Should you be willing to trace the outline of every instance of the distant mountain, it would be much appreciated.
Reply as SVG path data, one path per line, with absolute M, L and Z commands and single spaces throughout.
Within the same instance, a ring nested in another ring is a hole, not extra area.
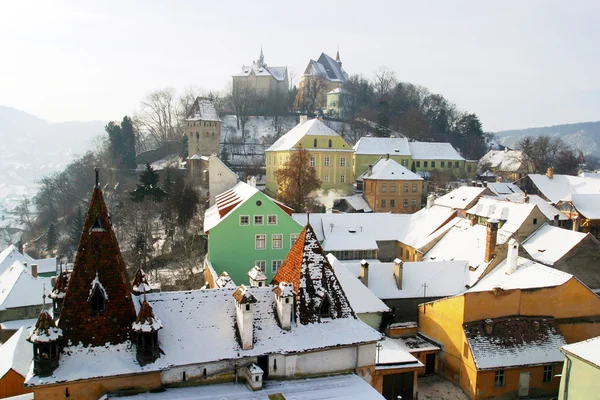
M 509 147 L 513 147 L 520 138 L 524 136 L 538 136 L 545 135 L 555 137 L 560 137 L 574 149 L 582 151 L 584 155 L 593 155 L 600 158 L 600 121 L 596 122 L 589 122 L 559 125 L 547 127 L 530 128 L 519 130 L 508 130 L 496 132 L 500 143 Z

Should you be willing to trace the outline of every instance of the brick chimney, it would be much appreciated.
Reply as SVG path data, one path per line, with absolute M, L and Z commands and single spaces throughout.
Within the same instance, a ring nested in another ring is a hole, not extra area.
M 242 348 L 248 350 L 253 348 L 253 329 L 254 309 L 254 305 L 257 301 L 255 297 L 248 290 L 245 285 L 240 285 L 234 293 L 233 296 L 236 301 L 236 321 Z
M 369 265 L 367 261 L 362 259 L 361 263 L 360 272 L 360 279 L 365 286 L 368 287 L 369 271 Z
M 394 276 L 395 276 L 398 289 L 402 290 L 403 272 L 403 261 L 398 258 L 397 257 L 394 261 Z
M 368 172 L 367 176 L 371 176 L 373 173 L 373 166 L 374 165 L 370 164 L 368 166 Z
M 486 224 L 486 246 L 485 251 L 484 262 L 490 262 L 493 257 L 495 253 L 495 249 L 497 240 L 498 224 L 497 220 L 491 219 Z
M 547 172 L 546 174 L 549 179 L 553 179 L 553 175 L 554 169 L 553 167 L 549 167 L 547 168 Z
M 32 264 L 31 267 L 31 273 L 33 277 L 37 278 L 38 276 L 38 265 L 36 264 Z
M 513 237 L 508 243 L 507 266 L 506 270 L 506 274 L 510 274 L 514 273 L 517 269 L 518 263 L 518 258 L 519 244 Z

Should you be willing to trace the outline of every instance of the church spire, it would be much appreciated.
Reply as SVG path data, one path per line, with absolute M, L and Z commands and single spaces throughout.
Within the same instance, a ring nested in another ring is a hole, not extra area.
M 262 45 L 261 44 L 260 57 L 259 55 L 258 66 L 260 67 L 264 67 L 266 66 L 264 62 L 264 57 Z
M 339 53 L 339 46 L 337 47 L 336 60 L 339 64 L 341 66 L 342 64 Z

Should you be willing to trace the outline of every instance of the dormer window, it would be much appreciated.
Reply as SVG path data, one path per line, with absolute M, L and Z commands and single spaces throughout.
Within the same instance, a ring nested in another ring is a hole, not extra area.
M 328 294 L 325 294 L 322 299 L 319 309 L 319 314 L 320 318 L 330 318 L 331 316 L 331 305 Z
M 90 234 L 93 232 L 105 232 L 104 228 L 103 228 L 98 216 L 97 216 L 90 230 Z
M 317 145 L 317 139 L 314 139 L 313 143 L 313 147 L 315 147 L 316 149 Z
M 100 282 L 97 273 L 95 278 L 92 282 L 92 286 L 89 293 L 88 300 L 87 300 L 92 314 L 104 313 L 105 308 L 105 303 L 109 300 L 105 289 Z
M 328 147 L 331 148 L 332 146 L 332 141 L 330 138 L 328 142 Z

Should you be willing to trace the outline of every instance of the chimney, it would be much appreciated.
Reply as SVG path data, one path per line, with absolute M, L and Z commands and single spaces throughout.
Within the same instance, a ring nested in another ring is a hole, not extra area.
M 518 263 L 518 257 L 519 245 L 517 241 L 513 238 L 508 242 L 507 265 L 506 274 L 510 274 L 514 273 L 517 269 Z
M 37 278 L 38 276 L 38 265 L 36 264 L 32 264 L 31 267 L 31 273 L 33 277 Z
M 495 253 L 495 249 L 496 245 L 498 228 L 498 221 L 493 219 L 492 219 L 487 222 L 486 227 L 486 244 L 484 262 L 489 263 L 493 257 Z
M 504 150 L 505 153 L 508 153 L 509 149 L 508 147 L 505 147 Z
M 307 115 L 300 115 L 299 118 L 299 124 L 301 124 L 305 123 L 308 119 Z
M 540 322 L 538 321 L 533 321 L 533 328 L 535 332 L 539 332 L 540 330 Z
M 389 160 L 389 153 L 387 153 L 385 159 L 388 160 Z
M 485 181 L 483 182 L 483 186 L 487 188 L 488 187 L 488 183 L 489 182 Z
M 486 319 L 484 322 L 484 327 L 486 335 L 488 335 L 488 336 L 493 334 L 493 329 L 494 323 L 492 319 Z
M 403 272 L 403 261 L 398 258 L 397 257 L 394 261 L 394 276 L 395 276 L 398 289 L 402 290 Z
M 281 329 L 290 330 L 291 326 L 292 308 L 294 300 L 294 287 L 292 283 L 280 282 L 273 290 L 274 295 L 275 295 L 277 315 Z
M 427 209 L 431 209 L 429 208 L 433 207 L 435 200 L 435 195 L 432 193 L 427 196 Z
M 476 217 L 472 217 L 471 219 L 470 217 L 470 226 L 474 226 L 476 223 Z
M 332 214 L 333 212 L 333 208 L 331 207 L 327 207 L 326 210 L 326 214 Z
M 240 285 L 234 293 L 233 296 L 236 301 L 236 321 L 242 348 L 248 350 L 253 348 L 253 333 L 254 305 L 257 301 L 255 297 L 249 292 L 245 285 Z
M 559 215 L 557 212 L 555 215 L 554 213 L 553 224 L 553 225 L 558 227 L 559 225 Z
M 553 175 L 554 169 L 553 167 L 549 167 L 547 168 L 547 172 L 546 174 L 549 179 L 553 179 Z
M 256 186 L 256 178 L 253 176 L 248 176 L 247 179 L 247 184 L 255 188 Z
M 500 176 L 496 176 L 496 179 L 495 179 L 497 183 L 501 183 L 503 180 L 504 179 Z
M 253 287 L 264 287 L 267 279 L 267 277 L 265 274 L 258 266 L 254 266 L 248 273 L 250 286 Z
M 579 230 L 579 217 L 576 215 L 572 217 L 572 219 L 573 223 L 572 228 L 573 231 L 578 232 Z
M 368 166 L 368 172 L 367 176 L 371 176 L 373 173 L 373 166 L 374 165 L 370 164 Z
M 360 273 L 360 278 L 363 284 L 367 287 L 368 287 L 369 269 L 369 265 L 367 261 L 363 259 L 361 262 Z
M 523 198 L 523 203 L 529 203 L 530 199 L 527 193 L 524 193 Z

